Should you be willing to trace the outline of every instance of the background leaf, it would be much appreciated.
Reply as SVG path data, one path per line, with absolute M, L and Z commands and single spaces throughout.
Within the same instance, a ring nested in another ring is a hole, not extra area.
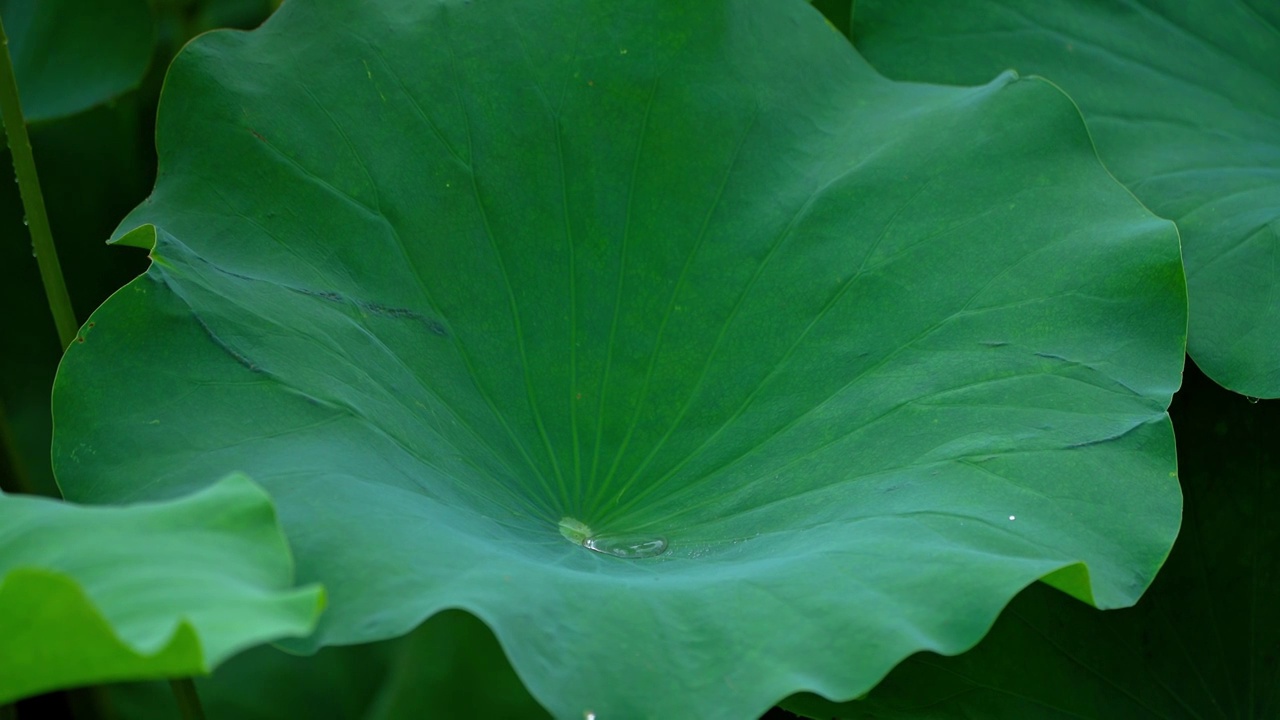
M 726 2 L 367 3 L 291 0 L 257 32 L 208 34 L 187 47 L 169 72 L 158 133 L 162 172 L 156 191 L 119 229 L 118 241 L 150 248 L 154 265 L 97 311 L 65 358 L 55 387 L 56 471 L 68 496 L 103 503 L 175 495 L 235 467 L 253 472 L 276 498 L 305 579 L 324 580 L 334 602 L 310 648 L 396 637 L 443 608 L 465 608 L 491 626 L 531 691 L 554 715 L 744 717 L 803 687 L 846 698 L 867 690 L 898 660 L 921 648 L 957 651 L 975 642 L 1011 595 L 1038 577 L 1100 607 L 1133 603 L 1167 553 L 1180 514 L 1166 406 L 1180 376 L 1186 298 L 1175 234 L 1104 173 L 1071 103 L 1047 83 L 1004 78 L 976 91 L 890 83 L 873 73 L 807 3 Z
M 1048 4 L 1031 0 L 964 0 L 922 12 L 920 3 L 859 0 L 854 20 L 854 42 L 877 68 L 895 79 L 970 85 L 981 84 L 1008 68 L 1045 77 L 1061 86 L 1080 106 L 1104 163 L 1155 213 L 1176 220 L 1182 236 L 1190 295 L 1189 353 L 1211 378 L 1231 389 L 1255 397 L 1280 396 L 1280 210 L 1280 4 L 1267 0 L 1246 0 L 1227 4 L 1206 0 L 1124 0 L 1117 2 Z
M 272 720 L 289 716 L 373 720 L 409 720 L 456 717 L 523 720 L 546 717 L 546 712 L 532 699 L 508 664 L 491 631 L 473 616 L 456 610 L 440 613 L 403 638 L 366 645 L 323 649 L 311 657 L 293 656 L 270 647 L 255 648 L 221 666 L 211 677 L 195 681 L 208 717 L 214 720 Z M 160 684 L 135 683 L 111 688 L 111 701 L 121 720 L 169 720 L 178 711 L 168 688 Z
M 42 498 L 0 495 L 0 638 L 0 704 L 53 689 L 124 679 L 203 674 L 234 653 L 262 642 L 307 634 L 314 627 L 323 599 L 319 587 L 291 589 L 293 565 L 267 495 L 244 477 L 230 477 L 194 496 L 167 503 L 114 508 L 81 508 Z
M 153 23 L 148 0 L 0 0 L 0 14 L 3 18 L 24 113 L 29 123 L 73 115 L 114 98 L 137 86 L 145 74 L 153 49 Z

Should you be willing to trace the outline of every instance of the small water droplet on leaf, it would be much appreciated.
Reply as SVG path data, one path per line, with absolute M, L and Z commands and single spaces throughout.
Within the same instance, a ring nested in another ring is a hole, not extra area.
M 637 559 L 655 557 L 662 554 L 667 549 L 667 540 L 659 536 L 618 536 L 614 537 L 604 536 L 595 538 L 590 538 L 582 544 L 590 550 L 622 558 Z
M 645 534 L 609 534 L 597 535 L 584 523 L 573 518 L 565 517 L 559 523 L 559 529 L 562 536 L 575 544 L 599 553 L 627 559 L 641 559 L 655 557 L 665 552 L 668 546 L 666 539 L 660 536 Z

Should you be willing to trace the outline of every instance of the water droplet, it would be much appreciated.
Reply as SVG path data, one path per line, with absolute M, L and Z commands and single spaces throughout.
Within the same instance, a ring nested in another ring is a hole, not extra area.
M 26 215 L 24 215 L 22 219 L 22 222 L 24 226 L 28 226 L 29 224 L 28 219 Z
M 1012 515 L 1011 515 L 1007 518 L 1011 521 L 1012 521 L 1016 520 L 1016 516 Z
M 655 557 L 665 552 L 668 546 L 666 539 L 660 536 L 643 534 L 595 535 L 587 525 L 573 518 L 565 517 L 558 523 L 561 535 L 575 544 L 599 553 L 627 559 L 639 559 Z
M 667 540 L 659 536 L 604 536 L 590 539 L 583 543 L 584 547 L 594 551 L 622 558 L 637 559 L 655 557 L 662 554 L 667 549 Z
M 1261 398 L 1249 396 L 1246 396 L 1247 401 L 1252 404 L 1257 404 Z

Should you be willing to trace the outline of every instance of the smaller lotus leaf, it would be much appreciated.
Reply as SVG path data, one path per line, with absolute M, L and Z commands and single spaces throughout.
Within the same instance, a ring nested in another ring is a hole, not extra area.
M 1105 165 L 1157 214 L 1176 220 L 1183 239 L 1190 303 L 1188 351 L 1208 376 L 1232 390 L 1256 397 L 1280 397 L 1280 154 L 1280 4 L 1272 0 L 1110 0 L 1106 2 L 1047 3 L 1036 0 L 956 0 L 922 13 L 920 4 L 895 0 L 858 0 L 855 16 L 855 42 L 877 69 L 898 80 L 979 84 L 1005 69 L 1041 75 L 1058 84 L 1079 104 Z
M 892 83 L 877 75 L 807 2 L 596 0 L 466 2 L 291 0 L 258 31 L 211 33 L 190 44 L 170 69 L 159 116 L 160 179 L 153 196 L 122 224 L 116 239 L 151 249 L 153 266 L 99 309 L 65 358 L 55 387 L 56 473 L 71 496 L 96 502 L 169 495 L 234 467 L 254 473 L 275 497 L 305 578 L 325 581 L 334 604 L 305 648 L 388 639 L 447 607 L 469 610 L 492 628 L 532 695 L 557 717 L 744 717 L 803 687 L 840 699 L 864 692 L 901 659 L 922 648 L 954 652 L 974 644 L 1015 592 L 1039 577 L 1102 607 L 1132 604 L 1168 553 L 1181 509 L 1166 405 L 1181 376 L 1186 296 L 1174 227 L 1146 211 L 1102 169 L 1072 103 L 1048 83 L 1005 76 L 978 90 Z
M 0 494 L 0 638 L 0 704 L 45 691 L 107 681 L 205 674 L 237 651 L 265 642 L 309 634 L 324 602 L 319 587 L 292 588 L 293 563 L 268 495 L 243 476 L 231 476 L 195 495 L 170 502 L 106 508 L 79 507 L 43 498 Z
M 145 0 L 0 0 L 0 15 L 3 19 L 25 117 L 30 122 L 54 119 L 78 113 L 109 100 L 137 86 L 144 76 L 153 52 L 154 26 L 149 3 Z

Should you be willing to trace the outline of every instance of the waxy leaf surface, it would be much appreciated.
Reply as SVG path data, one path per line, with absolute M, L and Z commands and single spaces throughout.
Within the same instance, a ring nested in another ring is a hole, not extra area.
M 1031 0 L 963 0 L 923 11 L 920 3 L 858 0 L 854 20 L 854 42 L 876 68 L 894 79 L 980 85 L 1005 69 L 1042 76 L 1059 85 L 1080 105 L 1103 162 L 1156 214 L 1176 220 L 1182 236 L 1190 300 L 1189 353 L 1208 375 L 1231 390 L 1255 397 L 1280 397 L 1280 4 L 1270 0 L 1243 0 L 1226 4 L 1212 0 L 1128 0 L 1094 3 L 1044 3 Z
M 169 502 L 105 508 L 79 507 L 44 498 L 0 494 L 0 645 L 0 703 L 55 689 L 110 681 L 202 675 L 236 652 L 264 642 L 308 634 L 315 625 L 323 600 L 320 588 L 293 588 L 293 563 L 267 494 L 245 478 L 232 476 L 192 496 Z
M 70 497 L 99 503 L 176 494 L 233 468 L 253 473 L 275 497 L 304 579 L 325 582 L 332 606 L 306 648 L 393 638 L 444 608 L 466 609 L 491 626 L 528 690 L 557 717 L 744 717 L 801 688 L 844 699 L 865 692 L 899 660 L 922 648 L 954 652 L 974 644 L 1015 592 L 1039 578 L 1101 607 L 1131 604 L 1145 588 L 1171 545 L 1181 511 L 1167 409 L 1184 357 L 1185 291 L 1174 227 L 1146 211 L 1102 169 L 1072 103 L 1048 83 L 1003 77 L 977 90 L 889 83 L 805 2 L 464 2 L 291 0 L 258 31 L 201 36 L 174 61 L 160 106 L 158 187 L 117 232 L 118 241 L 150 248 L 154 265 L 97 311 L 65 358 L 55 386 L 55 471 Z

